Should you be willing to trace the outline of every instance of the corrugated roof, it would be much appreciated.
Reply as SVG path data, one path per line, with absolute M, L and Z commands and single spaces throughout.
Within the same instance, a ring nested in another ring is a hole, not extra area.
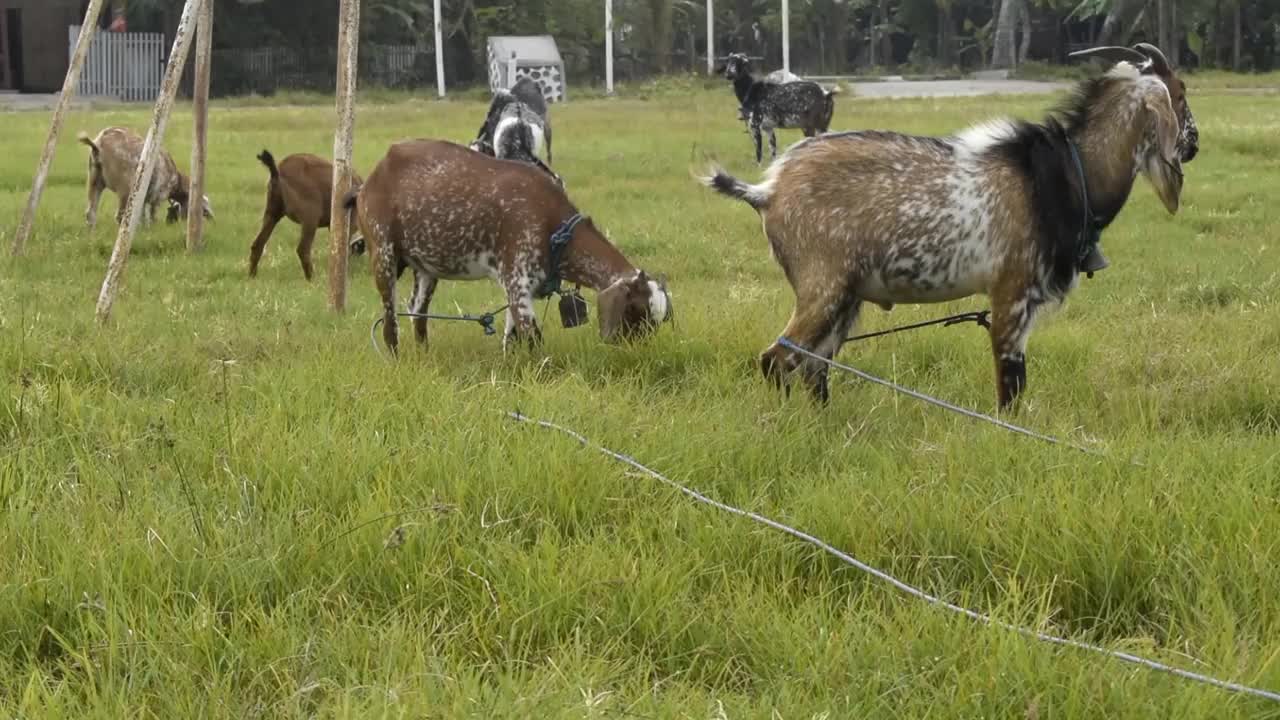
M 501 59 L 511 58 L 511 53 L 515 52 L 518 59 L 525 60 L 534 60 L 552 63 L 562 64 L 563 60 L 553 37 L 549 35 L 539 36 L 492 36 L 488 38 L 488 43 L 495 56 Z

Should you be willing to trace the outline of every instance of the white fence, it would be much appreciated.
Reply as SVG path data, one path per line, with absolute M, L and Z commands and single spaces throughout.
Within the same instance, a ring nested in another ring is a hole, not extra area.
M 164 67 L 165 39 L 162 33 L 119 33 L 99 30 L 96 34 L 83 67 L 77 92 L 82 96 L 99 97 L 110 97 L 123 101 L 154 101 L 159 93 Z M 74 53 L 80 26 L 69 26 L 69 53 Z

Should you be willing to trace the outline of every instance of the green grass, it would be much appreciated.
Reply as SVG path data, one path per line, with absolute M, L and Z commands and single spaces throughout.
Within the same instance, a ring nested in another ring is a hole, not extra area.
M 297 226 L 279 226 L 256 282 L 246 279 L 246 256 L 260 216 L 265 175 L 255 153 L 331 152 L 333 110 L 214 107 L 210 190 L 217 213 L 204 254 L 187 256 L 177 226 L 141 232 L 109 327 L 94 327 L 93 308 L 115 231 L 111 196 L 95 235 L 82 229 L 84 156 L 74 131 L 147 121 L 144 107 L 69 117 L 29 253 L 0 267 L 0 718 L 128 717 L 1280 718 L 1280 707 L 980 626 L 908 599 L 806 546 L 697 504 L 560 436 L 504 420 L 511 408 L 565 423 L 718 498 L 792 523 L 931 592 L 995 616 L 1259 686 L 1280 690 L 1280 371 L 1279 100 L 1226 95 L 1193 97 L 1204 149 L 1188 170 L 1182 212 L 1170 218 L 1143 180 L 1104 240 L 1113 267 L 1082 286 L 1032 334 L 1023 424 L 1108 451 L 1102 460 L 1004 433 L 837 375 L 829 408 L 779 396 L 759 379 L 754 358 L 785 324 L 792 298 L 749 209 L 695 186 L 687 171 L 712 156 L 750 178 L 756 174 L 731 96 L 722 88 L 678 98 L 576 102 L 554 108 L 556 164 L 574 198 L 640 266 L 670 275 L 678 324 L 633 347 L 603 346 L 594 325 L 564 331 L 550 311 L 543 351 L 508 355 L 471 325 L 435 323 L 431 348 L 388 363 L 368 345 L 378 300 L 364 260 L 354 261 L 347 314 L 327 313 L 324 282 L 305 284 L 293 252 Z M 845 349 L 844 361 L 985 412 L 995 405 L 989 346 L 982 331 L 970 327 L 922 330 Z M 997 111 L 1038 118 L 1051 98 L 840 102 L 835 127 L 944 132 Z M 358 119 L 357 168 L 367 173 L 391 141 L 417 135 L 469 140 L 485 108 L 477 101 L 362 105 Z M 45 132 L 45 113 L 4 115 L 6 153 L 0 160 L 0 217 L 17 220 Z M 444 283 L 433 308 L 478 310 L 500 303 L 495 285 Z M 984 306 L 979 300 L 866 314 L 865 331 Z M 167 147 L 187 167 L 191 119 L 185 108 L 173 120 Z

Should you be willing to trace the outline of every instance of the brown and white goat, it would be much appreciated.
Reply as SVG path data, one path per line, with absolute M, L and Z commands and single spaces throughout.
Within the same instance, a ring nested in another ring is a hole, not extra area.
M 129 200 L 132 185 L 145 142 L 143 138 L 125 127 L 104 128 L 94 139 L 84 132 L 78 133 L 78 141 L 90 148 L 87 182 L 88 200 L 85 216 L 87 226 L 91 229 L 96 225 L 98 208 L 103 191 L 109 189 L 119 197 L 119 205 L 116 215 L 117 223 L 121 222 Z M 154 223 L 158 204 L 167 203 L 166 222 L 171 223 L 187 216 L 190 188 L 189 180 L 177 167 L 170 154 L 161 148 L 158 153 L 155 169 L 144 201 L 148 211 L 143 218 Z M 202 211 L 206 217 L 213 218 L 213 212 L 208 197 L 201 198 Z
M 875 131 L 830 134 L 801 141 L 770 166 L 762 183 L 750 186 L 719 169 L 701 180 L 721 193 L 747 202 L 761 214 L 765 235 L 796 296 L 796 307 L 781 337 L 826 359 L 834 357 L 855 322 L 865 301 L 887 309 L 898 303 L 938 303 L 985 293 L 992 304 L 990 335 L 996 365 L 999 406 L 1006 408 L 1026 385 L 1025 348 L 1035 314 L 1044 304 L 1060 302 L 1077 283 L 1079 274 L 1106 267 L 1096 245 L 1098 234 L 1120 213 L 1138 173 L 1145 174 L 1169 213 L 1177 213 L 1182 185 L 1181 164 L 1195 155 L 1198 143 L 1184 88 L 1157 48 L 1144 45 L 1087 52 L 1121 61 L 1102 76 L 1081 83 L 1069 101 L 1041 124 L 1004 120 L 977 126 L 951 137 L 927 137 Z M 824 403 L 828 397 L 827 365 L 774 341 L 759 357 L 763 374 L 778 384 L 798 368 L 811 391 Z
M 301 227 L 301 235 L 296 250 L 306 280 L 311 281 L 313 274 L 311 251 L 317 228 L 329 228 L 331 211 L 333 167 L 329 161 L 313 154 L 301 153 L 287 156 L 278 165 L 269 151 L 265 150 L 256 157 L 268 168 L 269 175 L 262 226 L 251 247 L 249 266 L 250 277 L 256 277 L 259 263 L 273 231 L 280 220 L 286 217 Z M 361 181 L 358 174 L 354 174 L 353 183 L 358 187 Z
M 504 349 L 519 337 L 535 344 L 541 340 L 533 303 L 545 281 L 555 277 L 596 290 L 601 335 L 607 341 L 649 333 L 671 316 L 671 300 L 663 282 L 636 268 L 588 219 L 565 226 L 578 212 L 562 189 L 541 170 L 527 163 L 496 159 L 447 141 L 412 140 L 393 144 L 358 192 L 348 197 L 347 208 L 354 207 L 371 257 L 370 264 L 384 307 L 383 339 L 393 352 L 398 348 L 395 284 L 406 266 L 414 271 L 414 289 L 408 310 L 414 314 L 426 313 L 439 280 L 493 279 L 504 288 L 507 301 Z M 558 267 L 551 267 L 551 236 L 568 226 L 571 236 L 560 256 Z M 415 333 L 420 344 L 427 341 L 427 319 L 414 318 Z

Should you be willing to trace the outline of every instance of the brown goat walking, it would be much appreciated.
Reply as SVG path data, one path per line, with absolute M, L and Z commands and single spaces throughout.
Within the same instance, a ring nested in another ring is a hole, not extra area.
M 977 126 L 955 136 L 940 138 L 874 131 L 831 134 L 800 141 L 771 166 L 761 184 L 749 185 L 718 169 L 702 181 L 723 194 L 743 200 L 758 211 L 773 254 L 796 294 L 796 307 L 782 337 L 828 360 L 840 349 L 866 300 L 888 309 L 897 303 L 937 303 L 985 293 L 991 300 L 991 342 L 996 365 L 999 406 L 1009 406 L 1026 384 L 1025 349 L 1037 309 L 1063 300 L 1082 272 L 1093 273 L 1107 266 L 1097 246 L 1100 233 L 1122 210 L 1138 172 L 1147 177 L 1170 214 L 1178 211 L 1183 164 L 1196 155 L 1199 135 L 1185 96 L 1185 87 L 1157 48 L 1143 43 L 1132 48 L 1102 48 L 1080 53 L 1119 61 L 1106 75 L 1082 82 L 1058 114 L 1042 123 L 1003 121 Z M 828 398 L 827 365 L 774 342 L 759 357 L 763 374 L 778 383 L 799 368 L 813 393 L 823 402 Z
M 535 344 L 542 340 L 534 310 L 534 299 L 554 292 L 561 279 L 595 289 L 601 333 L 607 341 L 647 333 L 671 316 L 671 302 L 664 283 L 638 269 L 586 218 L 581 217 L 562 189 L 543 171 L 527 163 L 497 159 L 447 141 L 415 140 L 393 144 L 358 192 L 349 196 L 346 206 L 355 208 L 371 259 L 370 264 L 384 308 L 383 340 L 394 353 L 398 348 L 395 284 L 406 266 L 414 271 L 414 289 L 408 311 L 417 314 L 426 313 L 439 279 L 472 280 L 491 278 L 504 288 L 507 302 L 504 350 L 518 337 Z M 417 341 L 426 345 L 427 319 L 413 319 Z
M 134 179 L 145 143 L 144 139 L 126 128 L 110 127 L 103 129 L 94 139 L 84 132 L 78 133 L 78 141 L 90 148 L 87 179 L 88 203 L 85 214 L 86 224 L 91 231 L 96 225 L 98 208 L 103 191 L 109 189 L 118 196 L 119 204 L 116 215 L 117 223 L 121 222 L 128 203 Z M 159 148 L 156 165 L 144 200 L 148 211 L 143 218 L 154 223 L 158 204 L 168 203 L 166 222 L 171 223 L 185 217 L 188 211 L 190 187 L 189 179 L 179 170 L 168 152 Z M 214 217 L 208 197 L 202 197 L 202 211 L 208 219 Z
M 312 247 L 317 229 L 330 227 L 333 167 L 329 161 L 312 154 L 300 153 L 287 156 L 278 165 L 269 151 L 265 150 L 256 157 L 268 168 L 269 175 L 262 226 L 251 247 L 249 266 L 250 277 L 256 277 L 259 263 L 268 242 L 278 222 L 285 217 L 301 226 L 301 235 L 296 250 L 306 281 L 313 278 Z M 357 188 L 361 181 L 358 174 L 354 174 L 353 183 Z

